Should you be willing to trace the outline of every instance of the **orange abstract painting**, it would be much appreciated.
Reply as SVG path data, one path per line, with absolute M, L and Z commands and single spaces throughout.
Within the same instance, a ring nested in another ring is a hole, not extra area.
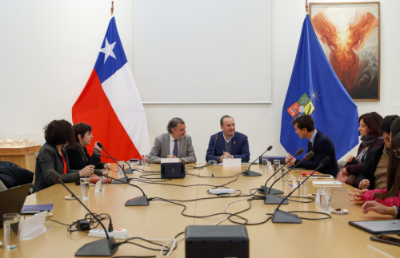
M 315 31 L 323 49 L 332 67 L 342 84 L 349 94 L 355 100 L 379 100 L 380 82 L 380 48 L 379 3 L 325 4 L 320 4 L 310 3 L 310 18 Z

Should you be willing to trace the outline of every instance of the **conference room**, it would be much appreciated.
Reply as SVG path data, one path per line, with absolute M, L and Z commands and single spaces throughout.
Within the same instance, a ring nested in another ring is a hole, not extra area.
M 400 248 L 391 242 L 399 238 L 397 230 L 373 231 L 360 228 L 378 221 L 392 229 L 398 224 L 396 203 L 382 203 L 371 194 L 375 186 L 387 181 L 388 193 L 399 186 L 397 180 L 372 180 L 365 189 L 354 182 L 346 183 L 349 166 L 360 164 L 356 158 L 377 161 L 368 172 L 398 178 L 394 163 L 397 152 L 396 130 L 400 90 L 397 86 L 397 35 L 393 30 L 400 2 L 393 0 L 372 1 L 236 0 L 154 0 L 78 1 L 1 1 L 1 62 L 3 97 L 1 102 L 0 165 L 0 213 L 17 213 L 19 227 L 15 236 L 16 247 L 10 250 L 5 228 L 0 229 L 0 252 L 3 257 L 105 256 L 112 257 L 284 257 L 398 257 Z M 376 132 L 374 144 L 381 149 L 379 158 L 369 158 L 368 138 L 363 138 L 362 123 L 369 136 L 373 126 Z M 18 213 L 16 206 L 51 205 L 50 211 L 33 215 Z M 328 154 L 320 152 L 316 146 L 322 134 L 334 149 Z M 372 127 L 363 115 L 375 112 L 381 117 Z M 303 127 L 299 117 L 311 117 L 314 128 Z M 329 211 L 322 210 L 321 201 L 327 194 Z M 333 172 L 320 171 L 319 165 L 336 167 Z M 379 163 L 385 156 L 392 169 Z M 54 157 L 54 167 L 42 166 Z M 351 29 L 362 26 L 363 34 Z M 389 115 L 394 119 L 381 126 Z

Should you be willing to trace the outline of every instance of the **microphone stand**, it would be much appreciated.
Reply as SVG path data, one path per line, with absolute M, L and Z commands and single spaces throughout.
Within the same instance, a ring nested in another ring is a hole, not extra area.
M 276 189 L 270 189 L 270 187 L 267 187 L 267 184 L 269 181 L 271 179 L 280 171 L 288 164 L 289 164 L 291 160 L 302 153 L 302 152 L 299 154 L 297 154 L 292 157 L 289 161 L 280 168 L 268 178 L 264 186 L 261 186 L 258 190 L 258 191 L 260 194 L 264 194 L 266 195 L 267 193 L 273 195 L 279 194 L 283 194 L 284 192 L 280 190 Z
M 111 184 L 120 184 L 125 183 L 129 184 L 129 183 L 131 179 L 128 178 L 125 172 L 123 166 L 122 168 L 115 159 L 106 151 L 100 143 L 98 143 L 98 146 L 106 152 L 109 156 L 117 165 L 118 166 L 119 166 L 124 174 L 125 178 L 124 179 L 116 180 L 112 181 Z
M 280 210 L 279 209 L 283 202 L 289 197 L 303 184 L 321 167 L 327 165 L 330 161 L 331 160 L 329 156 L 328 156 L 323 159 L 318 167 L 302 182 L 288 195 L 284 198 L 282 202 L 278 205 L 277 210 L 276 208 L 272 217 L 272 222 L 275 223 L 294 223 L 298 224 L 302 223 L 302 221 L 300 217 L 292 213 Z
M 130 199 L 125 202 L 125 206 L 148 206 L 149 204 L 148 198 L 147 197 L 142 189 L 138 186 L 127 183 L 123 180 L 118 179 L 111 177 L 107 175 L 103 175 L 101 172 L 97 171 L 95 171 L 95 174 L 99 176 L 104 176 L 108 178 L 114 179 L 114 181 L 118 181 L 121 184 L 126 184 L 137 188 L 141 191 L 143 195 Z
M 98 240 L 88 243 L 84 245 L 80 248 L 78 250 L 75 254 L 75 256 L 102 256 L 109 257 L 115 254 L 118 249 L 118 245 L 113 236 L 110 237 L 103 223 L 82 203 L 64 183 L 60 177 L 58 177 L 60 182 L 75 198 L 93 217 L 93 218 L 97 220 L 102 227 L 106 234 L 106 238 Z M 56 171 L 55 173 L 59 174 Z
M 109 158 L 113 159 L 115 162 L 115 160 L 119 161 L 123 161 L 124 163 L 128 165 L 129 169 L 128 167 L 125 171 L 124 169 L 126 175 L 127 174 L 133 174 L 133 170 L 128 162 L 123 160 L 115 159 L 114 159 L 110 156 L 99 155 L 101 156 L 99 157 Z
M 253 177 L 257 176 L 261 176 L 262 174 L 257 172 L 251 171 L 250 168 L 256 161 L 261 156 L 262 156 L 268 151 L 272 149 L 272 146 L 268 147 L 266 151 L 259 156 L 249 165 L 248 169 L 243 172 L 242 173 L 243 176 Z
M 270 194 L 271 190 L 276 190 L 272 188 L 273 185 L 278 182 L 278 181 L 292 170 L 297 167 L 297 165 L 301 164 L 304 160 L 303 158 L 298 164 L 294 166 L 289 170 L 282 175 L 279 179 L 275 180 L 273 184 L 269 187 L 269 191 L 266 194 L 266 196 L 264 202 L 266 204 L 288 204 L 288 202 L 287 198 L 284 198 L 284 199 L 278 196 L 273 195 L 275 194 Z

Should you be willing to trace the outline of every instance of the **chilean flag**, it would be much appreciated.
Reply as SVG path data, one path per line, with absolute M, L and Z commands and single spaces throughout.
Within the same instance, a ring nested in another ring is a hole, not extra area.
M 92 132 L 94 136 L 92 143 L 88 149 L 91 153 L 95 141 L 100 141 L 105 148 L 113 157 L 123 160 L 128 160 L 134 158 L 141 159 L 141 155 L 148 154 L 150 150 L 150 144 L 146 119 L 145 112 L 137 89 L 117 30 L 115 18 L 113 16 L 110 21 L 109 25 L 93 70 L 84 88 L 72 109 L 73 124 L 81 122 L 92 126 Z

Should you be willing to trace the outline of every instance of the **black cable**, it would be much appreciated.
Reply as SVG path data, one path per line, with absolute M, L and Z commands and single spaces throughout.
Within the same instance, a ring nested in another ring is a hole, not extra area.
M 184 212 L 187 208 L 186 205 L 174 202 L 158 197 L 154 197 L 153 200 L 156 200 L 168 202 L 170 203 L 184 207 L 184 208 L 180 214 L 186 217 L 195 218 L 207 218 L 219 215 L 229 215 L 233 216 L 238 217 L 243 220 L 247 222 L 248 221 L 247 219 L 235 214 L 229 213 L 223 212 L 225 213 L 217 213 L 209 215 L 202 216 L 198 216 L 192 215 L 184 214 Z
M 61 222 L 51 219 L 47 219 L 46 221 L 52 221 L 65 226 L 70 226 L 70 224 L 61 223 Z
M 230 221 L 233 223 L 237 224 L 250 226 L 253 225 L 260 225 L 265 223 L 269 221 L 272 217 L 272 216 L 269 217 L 265 220 L 260 222 L 254 223 L 249 223 L 247 218 L 245 223 L 242 223 L 234 221 L 230 218 L 233 216 L 229 216 L 228 219 Z M 253 198 L 248 200 L 247 200 L 249 204 L 249 207 L 244 210 L 234 213 L 234 215 L 240 214 L 247 211 L 251 209 L 251 201 L 256 200 Z

